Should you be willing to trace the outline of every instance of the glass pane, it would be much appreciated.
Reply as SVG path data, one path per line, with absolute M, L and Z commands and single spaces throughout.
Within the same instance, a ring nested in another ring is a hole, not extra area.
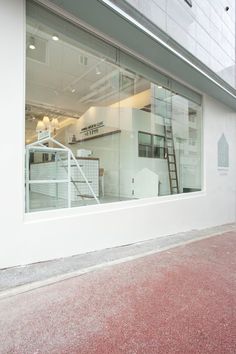
M 68 187 L 67 183 L 38 183 L 36 184 L 31 184 L 29 187 L 29 212 L 37 211 L 41 211 L 54 209 L 67 208 L 68 206 Z
M 153 142 L 154 146 L 158 146 L 164 148 L 164 144 L 165 140 L 164 137 L 155 135 L 153 137 Z
M 77 164 L 71 160 L 70 176 L 71 182 L 71 206 L 78 206 L 96 204 L 96 198 L 102 203 L 120 200 L 119 165 L 120 147 L 120 128 L 118 103 L 120 99 L 120 85 L 126 94 L 132 94 L 132 77 L 124 75 L 120 81 L 120 69 L 115 63 L 117 51 L 113 47 L 43 8 L 27 1 L 26 69 L 26 130 L 25 139 L 26 145 L 36 143 L 38 132 L 50 131 L 52 137 L 58 142 L 71 150 L 75 157 Z M 58 155 L 45 151 L 30 154 L 30 161 L 29 180 L 58 180 L 68 178 L 68 162 L 59 160 Z M 53 196 L 49 195 L 48 208 L 57 207 L 51 200 Z M 52 141 L 47 141 L 48 147 L 52 148 L 56 146 Z M 34 194 L 35 200 L 40 194 Z M 43 208 L 47 208 L 46 202 Z
M 151 135 L 149 134 L 143 133 L 139 133 L 139 144 L 147 145 L 151 145 L 152 143 L 151 139 Z
M 139 157 L 152 157 L 152 146 L 144 145 L 139 144 Z
M 173 114 L 174 118 L 173 123 L 173 130 L 175 149 L 176 161 L 178 174 L 179 192 L 192 192 L 201 190 L 201 117 L 201 111 L 200 106 L 179 95 L 173 95 L 172 104 Z
M 62 148 L 70 149 L 74 156 L 68 167 L 67 149 L 62 152 L 53 152 L 57 145 L 51 140 L 45 141 L 40 150 L 31 150 L 26 167 L 26 188 L 29 192 L 29 211 L 57 208 L 70 205 L 79 206 L 125 200 L 160 196 L 201 190 L 202 124 L 201 98 L 195 97 L 194 92 L 182 86 L 132 57 L 125 54 L 99 39 L 38 5 L 27 1 L 26 68 L 26 128 L 25 141 L 26 145 L 36 143 L 38 132 L 49 132 Z M 69 195 L 62 197 L 62 184 L 64 179 L 70 179 Z
M 67 169 L 68 171 L 67 152 L 62 153 L 56 152 L 52 152 L 48 153 L 47 150 L 41 151 L 43 152 L 37 151 L 31 151 L 30 153 L 29 166 L 29 170 L 30 180 L 62 180 L 68 178 Z
M 122 185 L 121 186 L 121 192 L 128 196 L 131 192 L 134 198 L 142 198 L 196 191 L 201 189 L 201 107 L 185 98 L 159 85 L 149 82 L 140 76 L 136 74 L 134 94 L 130 94 L 128 98 L 120 102 L 120 110 L 121 136 L 123 136 L 122 121 L 127 125 L 132 132 L 127 136 L 125 144 L 126 149 L 123 159 L 121 153 L 121 166 L 120 173 Z M 138 142 L 138 157 L 135 153 L 135 146 Z M 133 139 L 128 139 L 129 135 Z M 130 151 L 129 155 L 126 151 Z

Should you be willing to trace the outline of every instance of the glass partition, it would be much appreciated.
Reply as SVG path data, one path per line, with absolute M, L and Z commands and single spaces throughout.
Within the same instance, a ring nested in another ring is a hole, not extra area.
M 63 186 L 52 180 L 63 177 L 66 172 L 59 168 L 61 163 L 54 155 L 40 152 L 31 152 L 29 159 L 29 174 L 31 179 L 44 180 L 51 178 L 50 187 L 45 183 L 29 186 L 29 211 L 46 210 L 68 206 L 67 199 L 71 199 L 71 207 L 84 206 L 97 203 L 90 195 L 95 195 L 100 203 L 106 203 L 146 198 L 197 191 L 201 190 L 201 140 L 202 134 L 201 97 L 196 93 L 141 62 L 113 47 L 31 1 L 27 1 L 26 70 L 26 127 L 25 142 L 27 146 L 38 140 L 38 133 L 50 132 L 54 140 L 43 141 L 42 146 L 55 147 L 55 140 L 71 151 L 86 177 L 87 183 L 71 159 L 70 194 L 62 192 Z M 54 175 L 48 175 L 49 171 L 53 171 Z

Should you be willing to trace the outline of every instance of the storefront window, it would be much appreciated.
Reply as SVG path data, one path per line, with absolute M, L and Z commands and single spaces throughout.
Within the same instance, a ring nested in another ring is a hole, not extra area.
M 28 0 L 27 6 L 26 65 L 26 132 L 25 136 L 26 150 L 26 212 L 54 209 L 57 208 L 82 206 L 197 191 L 201 190 L 201 102 L 194 99 L 194 93 L 188 95 L 188 88 L 181 89 L 181 85 L 175 84 L 170 85 L 171 79 L 161 82 L 161 74 L 149 75 L 150 69 L 143 64 L 135 64 L 137 59 L 124 55 L 117 49 L 34 3 Z M 53 140 L 47 137 L 48 132 Z

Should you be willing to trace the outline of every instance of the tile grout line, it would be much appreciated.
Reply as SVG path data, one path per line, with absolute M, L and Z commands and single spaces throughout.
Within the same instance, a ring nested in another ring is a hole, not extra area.
M 18 286 L 14 288 L 0 292 L 0 300 L 6 299 L 6 298 L 18 295 L 50 285 L 79 276 L 98 270 L 108 267 L 128 262 L 151 255 L 163 252 L 168 250 L 199 241 L 216 236 L 224 235 L 225 234 L 236 230 L 235 226 L 234 228 L 226 231 L 221 231 L 214 233 L 212 233 L 188 240 L 184 241 L 158 249 L 141 253 L 135 255 L 129 256 L 106 262 L 102 262 L 102 263 L 71 272 L 65 274 L 61 274 L 44 280 L 38 281 L 33 282 L 28 284 Z

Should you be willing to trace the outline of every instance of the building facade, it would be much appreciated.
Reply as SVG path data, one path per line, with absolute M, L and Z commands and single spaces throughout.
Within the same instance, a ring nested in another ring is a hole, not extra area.
M 235 148 L 236 118 L 235 63 L 235 15 L 234 2 L 217 1 L 214 5 L 207 1 L 127 1 L 91 0 L 87 1 L 31 0 L 6 1 L 2 0 L 0 15 L 4 30 L 0 33 L 2 46 L 1 68 L 2 126 L 2 141 L 1 208 L 2 240 L 0 268 L 25 264 L 122 245 L 189 230 L 210 227 L 235 221 Z
M 133 16 L 142 21 L 140 14 L 144 17 L 143 21 L 147 18 L 151 23 L 157 26 L 156 31 L 162 32 L 169 36 L 168 40 L 176 42 L 189 52 L 184 54 L 200 66 L 204 64 L 204 70 L 208 68 L 219 76 L 230 85 L 235 88 L 235 3 L 233 0 L 227 1 L 218 0 L 213 2 L 209 0 L 187 1 L 178 0 L 174 1 L 162 0 L 152 0 L 148 1 L 142 0 L 131 0 L 123 1 L 118 0 L 113 2 L 125 10 L 130 12 Z

